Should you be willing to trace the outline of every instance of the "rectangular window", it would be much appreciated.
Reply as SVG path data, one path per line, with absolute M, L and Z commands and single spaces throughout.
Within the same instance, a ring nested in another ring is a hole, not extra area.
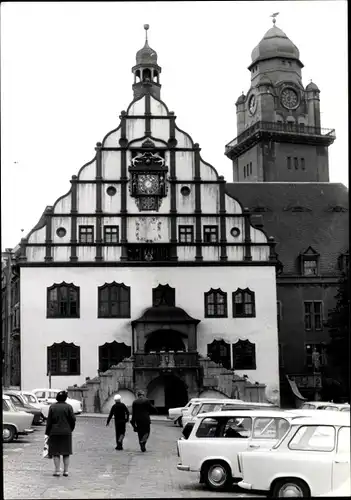
M 303 263 L 303 275 L 306 276 L 316 276 L 317 274 L 317 260 L 313 259 L 314 260 L 304 260 Z
M 252 162 L 250 162 L 250 176 L 252 173 Z
M 107 243 L 118 243 L 119 241 L 119 227 L 117 226 L 104 226 L 104 242 Z
M 194 241 L 194 227 L 191 225 L 186 226 L 182 225 L 180 225 L 178 229 L 179 233 L 178 238 L 180 243 L 193 243 Z
M 307 425 L 299 428 L 299 429 L 289 443 L 289 448 L 293 450 L 310 451 L 322 451 L 329 452 L 334 449 L 335 441 L 335 429 L 333 426 L 321 425 L 320 426 L 314 425 Z
M 291 169 L 291 157 L 287 157 L 287 168 L 290 169 Z
M 303 158 L 300 159 L 301 163 L 301 166 L 302 170 L 305 170 L 305 159 Z
M 305 301 L 304 304 L 305 330 L 322 330 L 323 323 L 322 316 L 322 301 Z
M 298 158 L 296 157 L 294 157 L 294 166 L 297 171 L 298 168 Z
M 79 226 L 79 243 L 93 243 L 94 241 L 94 226 Z
M 214 243 L 218 242 L 218 226 L 204 226 L 204 242 L 207 243 Z
M 302 132 L 304 132 L 305 125 L 303 124 L 305 123 L 300 123 L 299 125 L 301 133 Z

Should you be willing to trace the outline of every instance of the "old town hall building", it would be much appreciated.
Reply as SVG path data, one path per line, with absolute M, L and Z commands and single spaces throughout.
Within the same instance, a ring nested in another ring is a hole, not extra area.
M 233 183 L 228 183 L 201 157 L 199 145 L 176 126 L 176 116 L 161 99 L 161 68 L 146 36 L 145 46 L 137 52 L 133 75 L 133 102 L 120 114 L 120 125 L 96 145 L 96 156 L 71 177 L 71 190 L 49 206 L 16 251 L 16 280 L 20 274 L 20 317 L 21 387 L 27 389 L 43 386 L 71 387 L 71 396 L 82 398 L 87 411 L 107 411 L 114 393 L 121 390 L 127 403 L 141 387 L 160 410 L 185 403 L 190 397 L 214 393 L 254 400 L 280 401 L 279 389 L 314 397 L 319 380 L 312 362 L 313 353 L 320 355 L 329 335 L 323 325 L 332 306 L 340 273 L 348 260 L 347 211 L 347 190 L 343 185 L 329 183 L 328 147 L 335 139 L 334 131 L 321 129 L 318 87 L 312 83 L 302 86 L 300 54 L 297 48 L 275 24 L 252 52 L 250 90 L 237 101 L 237 136 L 224 150 L 233 163 Z M 284 390 L 285 374 L 290 382 Z

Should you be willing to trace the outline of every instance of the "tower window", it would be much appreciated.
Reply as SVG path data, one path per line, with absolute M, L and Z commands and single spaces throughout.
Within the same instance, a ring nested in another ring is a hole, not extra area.
M 300 159 L 301 163 L 301 166 L 302 170 L 305 170 L 305 159 L 303 158 Z
M 114 283 L 106 283 L 98 288 L 98 318 L 130 318 L 130 287 L 123 284 Z
M 287 168 L 290 169 L 291 169 L 291 157 L 287 157 Z
M 93 243 L 94 241 L 94 226 L 79 226 L 79 243 Z
M 298 158 L 296 157 L 294 157 L 294 166 L 297 171 L 298 168 Z
M 104 242 L 107 243 L 118 243 L 119 239 L 119 227 L 117 226 L 104 226 Z
M 179 226 L 179 242 L 184 243 L 193 243 L 194 239 L 194 228 L 192 225 L 186 226 L 181 225 L 183 226 Z
M 214 243 L 218 242 L 218 226 L 214 225 L 215 226 L 204 226 L 204 242 L 207 243 Z
M 232 294 L 233 308 L 233 317 L 255 317 L 255 293 L 247 288 L 243 290 L 239 288 Z
M 63 282 L 60 284 L 55 284 L 47 288 L 47 318 L 79 318 L 79 288 L 72 283 L 70 284 Z
M 227 293 L 222 291 L 220 288 L 215 290 L 211 288 L 210 291 L 204 294 L 205 304 L 205 317 L 214 317 L 218 318 L 223 317 L 227 317 Z

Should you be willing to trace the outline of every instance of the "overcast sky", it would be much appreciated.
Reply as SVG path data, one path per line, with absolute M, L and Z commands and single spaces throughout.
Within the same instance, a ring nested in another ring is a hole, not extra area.
M 24 2 L 2 2 L 1 7 L 1 119 L 2 243 L 2 249 L 15 246 L 35 225 L 47 205 L 53 205 L 57 198 L 69 190 L 71 176 L 77 174 L 81 166 L 93 158 L 95 144 L 119 124 L 119 115 L 133 99 L 131 69 L 135 62 L 135 54 L 144 44 L 144 23 L 150 24 L 149 44 L 158 53 L 158 62 L 161 67 L 161 98 L 177 116 L 176 124 L 200 144 L 203 159 L 212 164 L 227 181 L 232 182 L 231 161 L 224 156 L 224 145 L 237 135 L 235 102 L 242 91 L 247 92 L 250 86 L 250 74 L 247 68 L 251 61 L 251 52 L 272 25 L 271 14 L 278 11 L 277 24 L 298 47 L 304 67 L 302 71 L 304 86 L 312 79 L 321 90 L 322 127 L 336 129 L 337 141 L 329 148 L 330 181 L 348 184 L 347 3 L 343 1 L 211 2 Z

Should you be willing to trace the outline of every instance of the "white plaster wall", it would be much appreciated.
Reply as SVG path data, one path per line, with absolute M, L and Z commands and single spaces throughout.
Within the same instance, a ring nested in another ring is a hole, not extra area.
M 232 246 L 228 246 L 227 249 L 227 255 L 228 261 L 243 261 L 244 255 L 244 248 L 243 246 L 237 247 Z
M 234 242 L 244 242 L 245 237 L 244 228 L 244 218 L 242 217 L 226 217 L 226 225 L 227 241 L 231 243 Z M 240 234 L 236 237 L 232 236 L 230 232 L 233 227 L 240 229 Z
M 170 120 L 166 118 L 164 119 L 151 119 L 151 126 L 152 136 L 167 141 L 169 140 L 170 132 Z
M 32 233 L 28 239 L 28 243 L 45 243 L 46 235 L 46 226 L 45 226 L 41 228 L 37 230 L 36 230 Z
M 71 234 L 71 217 L 52 217 L 52 239 L 53 243 L 68 243 L 70 242 Z M 59 237 L 56 233 L 56 232 L 58 228 L 63 228 L 67 231 L 66 232 L 65 236 L 61 237 Z
M 143 137 L 144 137 L 145 133 L 145 120 L 143 119 L 127 119 L 126 122 L 126 134 L 129 141 Z
M 95 212 L 96 204 L 96 184 L 77 184 L 77 208 L 78 212 L 83 213 L 90 213 Z
M 119 180 L 121 176 L 121 155 L 120 151 L 102 151 L 102 177 L 106 180 Z
M 255 261 L 268 261 L 269 259 L 269 247 L 267 246 L 252 246 L 251 249 L 252 260 Z
M 96 236 L 96 218 L 92 216 L 90 217 L 77 216 L 77 238 L 78 240 L 79 232 L 79 226 L 82 225 L 90 225 L 94 226 L 94 240 Z
M 194 212 L 195 208 L 195 184 L 189 184 L 183 183 L 185 184 L 176 184 L 176 204 L 178 213 L 189 213 Z M 180 191 L 183 186 L 187 186 L 190 188 L 190 192 L 189 196 L 183 196 Z
M 230 196 L 226 194 L 225 197 L 226 210 L 228 213 L 237 214 L 241 214 L 242 212 L 242 210 L 239 203 L 234 199 L 230 197 Z
M 216 181 L 217 180 L 217 176 L 214 170 L 207 165 L 201 160 L 200 161 L 200 175 L 202 180 L 212 180 Z
M 118 129 L 110 133 L 106 139 L 104 143 L 104 147 L 120 147 L 119 142 L 119 140 L 121 136 L 121 130 L 120 125 Z
M 211 246 L 213 247 L 207 246 L 203 246 L 202 248 L 202 252 L 203 260 L 206 261 L 218 261 L 220 258 L 220 247 L 218 246 Z
M 71 209 L 71 190 L 70 192 L 57 202 L 55 206 L 54 207 L 54 213 L 69 213 Z
M 26 253 L 27 261 L 30 262 L 43 262 L 45 257 L 46 250 L 44 246 L 42 247 L 27 247 L 26 249 Z
M 103 247 L 102 251 L 102 255 L 103 255 L 105 261 L 110 262 L 118 262 L 120 261 L 121 253 L 121 247 L 119 246 L 111 246 L 107 247 Z
M 95 261 L 96 251 L 96 247 L 90 246 L 78 246 L 77 249 L 77 256 L 79 261 L 89 262 L 93 262 Z
M 177 250 L 178 261 L 193 261 L 195 260 L 196 252 L 196 248 L 193 246 L 179 246 L 178 245 Z
M 245 370 L 251 379 L 268 384 L 279 384 L 278 363 L 278 342 L 276 312 L 276 293 L 275 270 L 273 266 L 197 267 L 151 267 L 147 268 L 133 267 L 125 267 L 113 268 L 104 266 L 88 268 L 75 267 L 21 268 L 21 383 L 24 390 L 49 385 L 46 374 L 47 364 L 47 347 L 54 342 L 73 342 L 81 347 L 81 376 L 53 377 L 52 386 L 62 388 L 75 384 L 82 384 L 87 376 L 96 377 L 98 364 L 98 346 L 114 340 L 132 346 L 131 329 L 131 320 L 140 317 L 146 307 L 150 307 L 152 302 L 152 289 L 160 284 L 168 284 L 176 289 L 176 305 L 183 308 L 193 317 L 201 320 L 198 329 L 198 350 L 202 355 L 207 355 L 207 344 L 212 342 L 214 337 L 222 338 L 233 344 L 239 337 L 256 343 L 257 369 L 252 371 Z M 131 288 L 131 319 L 97 319 L 97 288 L 106 282 L 124 283 Z M 54 283 L 61 283 L 62 280 L 80 287 L 80 319 L 46 319 L 46 289 Z M 231 318 L 232 307 L 231 294 L 239 287 L 244 288 L 248 287 L 255 292 L 256 302 L 256 318 Z M 220 288 L 228 293 L 228 318 L 220 319 L 204 319 L 204 293 L 211 288 Z
M 70 260 L 71 251 L 71 247 L 63 247 L 59 246 L 61 247 L 56 247 L 52 249 L 52 254 L 54 263 L 55 262 L 69 262 Z
M 209 225 L 217 225 L 218 227 L 218 238 L 220 238 L 220 220 L 219 216 L 215 217 L 202 217 L 201 220 L 201 225 L 202 237 L 203 239 L 204 231 L 204 226 Z M 202 208 L 203 212 L 205 212 L 205 210 L 206 209 Z
M 121 221 L 120 217 L 111 216 L 109 217 L 104 217 L 102 223 L 103 221 L 103 225 L 116 225 L 120 227 Z
M 79 178 L 79 180 L 90 180 L 95 179 L 96 175 L 96 160 L 94 159 L 93 161 L 85 166 L 84 167 L 80 173 Z
M 145 96 L 143 97 L 132 104 L 132 105 L 128 111 L 128 115 L 134 116 L 139 115 L 144 115 L 145 111 Z
M 192 180 L 194 176 L 194 153 L 191 151 L 176 151 L 176 175 L 179 180 Z
M 121 207 L 121 184 L 107 183 L 102 184 L 102 208 L 103 212 L 108 213 L 115 213 L 120 211 Z M 107 194 L 107 189 L 111 186 L 116 189 L 116 194 L 112 196 Z
M 167 217 L 152 217 L 145 215 L 146 216 L 141 215 L 140 217 L 132 217 L 127 220 L 127 236 L 128 242 L 146 242 L 146 240 L 151 240 L 156 243 L 169 242 L 170 238 L 170 231 Z M 137 237 L 137 223 L 139 225 L 138 238 Z
M 191 148 L 193 147 L 191 139 L 184 133 L 181 131 L 177 129 L 175 131 L 175 137 L 178 142 L 177 145 L 177 147 L 182 148 Z
M 163 116 L 167 116 L 168 114 L 165 105 L 158 101 L 152 96 L 150 96 L 150 102 L 151 114 L 154 115 Z
M 250 227 L 250 234 L 252 242 L 257 243 L 267 243 L 267 238 L 264 233 L 260 230 L 253 227 Z
M 201 192 L 201 197 L 202 211 L 205 213 L 217 213 L 219 210 L 219 184 L 200 184 Z

